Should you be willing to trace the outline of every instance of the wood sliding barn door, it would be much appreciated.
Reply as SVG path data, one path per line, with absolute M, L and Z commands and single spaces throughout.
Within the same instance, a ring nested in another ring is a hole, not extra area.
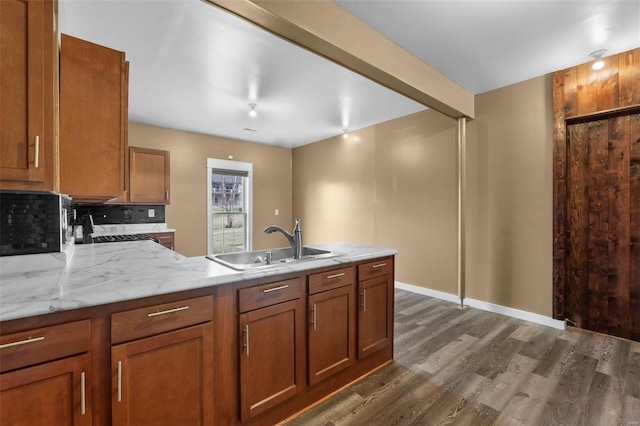
M 640 341 L 640 113 L 567 125 L 567 202 L 566 221 L 568 254 L 566 258 L 567 283 L 566 290 L 566 314 L 568 319 L 578 327 Z

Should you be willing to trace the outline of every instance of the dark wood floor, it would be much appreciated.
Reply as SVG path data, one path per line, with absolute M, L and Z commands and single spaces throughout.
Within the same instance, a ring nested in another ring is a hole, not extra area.
M 290 422 L 287 426 L 354 425 L 380 426 L 393 425 L 554 425 L 604 426 L 615 425 L 640 426 L 640 344 L 608 336 L 575 330 L 562 331 L 475 309 L 458 310 L 456 304 L 396 289 L 395 342 L 395 361 L 389 365 Z

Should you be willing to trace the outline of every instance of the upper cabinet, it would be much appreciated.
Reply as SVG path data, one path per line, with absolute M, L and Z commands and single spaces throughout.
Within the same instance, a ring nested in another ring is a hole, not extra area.
M 2 93 L 0 99 L 0 189 L 55 190 L 54 136 L 56 79 L 55 73 L 57 56 L 54 29 L 54 1 L 24 0 L 1 0 L 0 5 L 0 86 Z
M 129 180 L 129 202 L 139 204 L 169 204 L 170 156 L 168 151 L 134 147 L 129 147 L 129 161 L 130 165 Z
M 70 195 L 76 201 L 85 202 L 126 201 L 126 187 L 125 172 L 128 166 L 127 148 L 128 104 L 128 63 L 123 52 L 118 51 L 62 34 L 60 50 L 60 192 Z

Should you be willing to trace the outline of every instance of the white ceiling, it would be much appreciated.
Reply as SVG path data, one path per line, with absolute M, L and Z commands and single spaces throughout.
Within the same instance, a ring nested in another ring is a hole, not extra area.
M 295 147 L 337 135 L 345 129 L 355 130 L 422 110 L 423 106 L 249 24 L 200 0 L 59 0 L 59 31 L 125 52 L 130 63 L 129 117 L 130 121 L 286 147 Z M 608 55 L 640 46 L 640 0 L 559 1 L 487 0 L 449 1 L 422 0 L 408 1 L 336 0 L 338 4 L 472 93 L 477 94 L 588 61 L 590 51 L 606 48 Z M 254 119 L 248 116 L 250 102 L 257 104 L 258 115 Z
M 498 1 L 476 0 L 423 0 L 409 1 L 333 0 L 339 5 L 473 94 L 477 94 L 590 61 L 590 52 L 607 48 L 605 56 L 640 47 L 640 0 L 504 0 Z

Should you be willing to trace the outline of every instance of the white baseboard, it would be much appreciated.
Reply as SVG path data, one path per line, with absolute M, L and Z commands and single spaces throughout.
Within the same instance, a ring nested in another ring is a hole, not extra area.
M 517 309 L 494 304 L 470 298 L 465 298 L 464 303 L 468 306 L 483 310 L 516 318 L 531 322 L 561 330 L 565 330 L 565 322 L 541 315 Z M 396 288 L 448 301 L 459 304 L 461 299 L 456 295 L 448 293 L 417 286 L 396 281 L 395 286 Z

